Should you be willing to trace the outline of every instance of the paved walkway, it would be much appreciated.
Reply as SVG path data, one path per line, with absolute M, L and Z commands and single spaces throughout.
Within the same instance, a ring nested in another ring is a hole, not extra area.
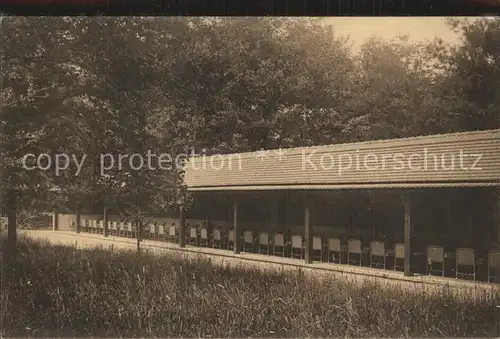
M 309 272 L 317 276 L 340 276 L 362 282 L 367 280 L 381 282 L 388 284 L 394 284 L 414 290 L 431 289 L 438 287 L 450 287 L 455 290 L 470 293 L 476 291 L 493 290 L 500 291 L 500 285 L 459 280 L 458 279 L 423 276 L 405 277 L 402 272 L 398 272 L 364 267 L 356 267 L 348 265 L 316 262 L 312 264 L 307 264 L 300 260 L 260 254 L 245 253 L 235 254 L 231 251 L 219 249 L 194 247 L 187 245 L 184 249 L 175 244 L 161 241 L 143 240 L 141 244 L 141 248 L 157 252 L 171 251 L 191 257 L 200 255 L 211 258 L 213 264 L 257 266 L 262 269 L 301 269 L 305 272 Z M 77 234 L 73 232 L 42 230 L 24 230 L 19 233 L 37 239 L 46 239 L 53 243 L 77 246 L 79 248 L 99 247 L 100 246 L 134 250 L 138 247 L 135 239 L 112 236 L 105 237 L 101 235 L 84 233 Z

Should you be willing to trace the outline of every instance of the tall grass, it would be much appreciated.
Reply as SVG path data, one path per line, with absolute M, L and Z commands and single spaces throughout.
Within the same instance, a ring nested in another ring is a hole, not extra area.
M 341 278 L 313 279 L 303 274 L 286 271 L 265 271 L 254 268 L 213 266 L 206 258 L 188 259 L 172 255 L 159 255 L 99 249 L 82 250 L 21 238 L 17 252 L 2 250 L 1 320 L 3 336 L 124 337 L 379 337 L 435 337 L 442 336 L 463 337 L 467 336 L 486 337 L 497 335 L 496 305 L 500 303 L 500 292 L 486 292 L 482 295 L 457 298 L 447 289 L 430 293 L 408 293 L 404 289 L 372 283 L 354 284 Z

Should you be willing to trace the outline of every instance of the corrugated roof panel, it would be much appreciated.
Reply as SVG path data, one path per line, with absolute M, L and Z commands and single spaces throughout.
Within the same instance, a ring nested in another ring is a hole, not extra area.
M 431 184 L 459 181 L 487 185 L 500 182 L 500 130 L 482 131 L 357 143 L 287 149 L 193 158 L 186 165 L 185 181 L 189 189 L 218 186 L 225 187 L 303 185 L 363 185 L 367 184 L 392 185 L 396 183 L 422 185 L 423 181 Z

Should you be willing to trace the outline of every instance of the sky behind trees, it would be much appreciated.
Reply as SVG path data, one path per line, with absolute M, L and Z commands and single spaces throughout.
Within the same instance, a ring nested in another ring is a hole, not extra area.
M 446 42 L 454 45 L 460 43 L 460 35 L 452 30 L 446 23 L 446 17 L 346 17 L 333 17 L 324 19 L 325 24 L 334 25 L 334 31 L 336 35 L 346 36 L 350 35 L 353 46 L 353 51 L 358 52 L 361 45 L 372 36 L 377 36 L 388 40 L 407 34 L 410 40 L 416 42 L 423 42 L 437 38 L 441 38 Z M 468 17 L 467 20 L 473 22 L 477 17 Z

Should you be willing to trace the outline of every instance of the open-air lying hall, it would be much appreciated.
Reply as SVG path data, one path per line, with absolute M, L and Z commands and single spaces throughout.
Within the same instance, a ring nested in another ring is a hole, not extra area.
M 223 155 L 200 156 L 190 159 L 185 168 L 185 183 L 193 198 L 190 207 L 181 208 L 178 214 L 146 225 L 145 237 L 176 242 L 181 246 L 205 246 L 236 252 L 252 252 L 267 256 L 283 256 L 311 263 L 320 261 L 339 265 L 351 265 L 401 271 L 406 275 L 431 275 L 492 282 L 500 282 L 500 130 L 479 131 L 311 147 L 294 148 Z M 77 229 L 134 237 L 134 224 L 111 216 L 82 216 L 76 220 Z

